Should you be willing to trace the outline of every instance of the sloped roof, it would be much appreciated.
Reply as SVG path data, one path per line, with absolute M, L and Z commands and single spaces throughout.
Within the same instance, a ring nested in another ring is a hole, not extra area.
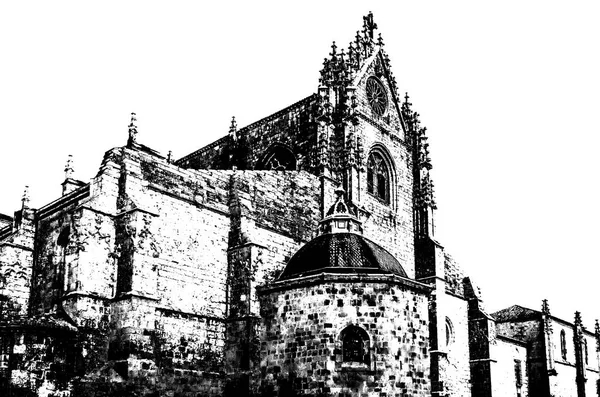
M 541 318 L 541 312 L 523 307 L 518 305 L 514 305 L 512 306 L 501 310 L 491 314 L 491 315 L 497 322 L 520 321 L 524 321 L 534 319 Z

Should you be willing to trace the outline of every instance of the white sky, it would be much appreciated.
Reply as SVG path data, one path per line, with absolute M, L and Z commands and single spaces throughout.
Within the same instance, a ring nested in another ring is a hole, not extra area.
M 582 311 L 584 322 L 590 329 L 600 312 L 596 306 L 598 254 L 597 227 L 600 222 L 598 172 L 600 85 L 600 5 L 598 1 L 407 2 L 403 1 L 201 2 L 104 1 L 93 4 L 88 2 L 0 2 L 0 212 L 9 214 L 18 209 L 24 185 L 30 185 L 32 207 L 39 207 L 58 197 L 68 154 L 74 155 L 75 177 L 87 181 L 95 175 L 105 150 L 125 144 L 130 111 L 138 112 L 139 141 L 165 154 L 171 149 L 177 159 L 227 133 L 232 114 L 242 127 L 316 91 L 321 65 L 334 39 L 344 49 L 362 24 L 362 16 L 372 11 L 384 40 L 401 93 L 407 90 L 429 133 L 438 205 L 438 239 L 480 285 L 490 312 L 516 303 L 536 309 L 548 297 L 553 314 L 572 322 L 574 310 Z

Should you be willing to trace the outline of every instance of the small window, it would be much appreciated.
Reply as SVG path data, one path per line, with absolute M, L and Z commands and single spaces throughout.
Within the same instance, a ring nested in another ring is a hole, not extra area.
M 365 330 L 356 326 L 349 326 L 343 330 L 341 334 L 342 346 L 342 356 L 344 362 L 354 362 L 368 364 L 369 362 L 369 337 Z
M 387 165 L 384 159 L 380 153 L 374 152 L 368 157 L 367 168 L 367 189 L 368 193 L 389 204 L 390 194 L 389 195 L 390 188 L 390 173 Z
M 560 336 L 561 356 L 563 360 L 567 361 L 567 349 L 565 331 L 561 329 Z
M 522 369 L 521 360 L 515 360 L 515 380 L 517 388 L 520 388 L 522 385 Z
M 446 347 L 450 347 L 454 341 L 454 329 L 453 325 L 451 321 L 447 316 L 445 320 L 446 341 Z
M 70 229 L 68 226 L 62 230 L 59 235 L 57 239 L 57 245 L 64 248 L 68 246 L 69 242 Z

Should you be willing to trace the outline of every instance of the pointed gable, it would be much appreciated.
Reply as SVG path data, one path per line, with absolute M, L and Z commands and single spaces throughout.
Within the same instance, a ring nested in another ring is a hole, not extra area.
M 373 14 L 369 13 L 363 20 L 363 29 L 357 32 L 355 38 L 349 45 L 347 52 L 339 49 L 334 41 L 330 57 L 325 59 L 321 74 L 320 85 L 339 88 L 344 87 L 351 87 L 354 92 L 352 102 L 357 116 L 387 132 L 395 133 L 402 139 L 404 139 L 406 129 L 402 118 L 400 98 L 395 78 L 392 73 L 389 58 L 384 49 L 384 44 L 380 33 L 376 36 L 377 25 L 373 22 Z

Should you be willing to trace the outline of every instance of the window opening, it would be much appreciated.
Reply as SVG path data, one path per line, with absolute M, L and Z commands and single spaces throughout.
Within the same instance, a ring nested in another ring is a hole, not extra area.
M 390 172 L 381 154 L 374 152 L 369 157 L 367 164 L 367 187 L 368 193 L 385 202 L 389 203 Z
M 369 339 L 365 330 L 355 326 L 346 327 L 342 332 L 342 357 L 344 362 L 357 362 L 367 364 L 369 363 L 368 345 Z
M 560 337 L 561 355 L 562 359 L 566 361 L 567 357 L 567 353 L 566 340 L 565 331 L 563 330 L 562 329 L 560 333 Z

